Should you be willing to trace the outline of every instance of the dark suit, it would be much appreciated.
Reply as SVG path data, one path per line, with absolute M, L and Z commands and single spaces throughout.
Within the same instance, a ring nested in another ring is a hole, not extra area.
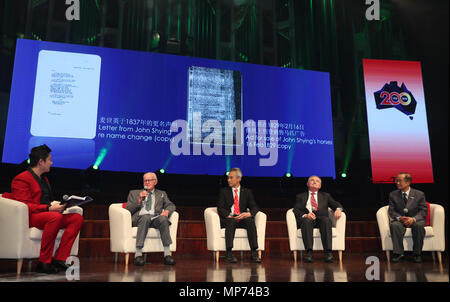
M 141 248 L 143 247 L 149 228 L 157 228 L 160 232 L 163 246 L 169 246 L 172 242 L 169 229 L 170 222 L 167 216 L 159 216 L 164 209 L 168 211 L 170 216 L 176 208 L 174 204 L 169 199 L 165 191 L 155 189 L 154 192 L 155 203 L 154 207 L 155 215 L 153 216 L 149 214 L 139 215 L 141 210 L 144 206 L 144 201 L 140 204 L 138 203 L 140 192 L 143 190 L 131 190 L 129 193 L 126 206 L 126 209 L 130 211 L 132 215 L 132 227 L 138 227 L 136 238 L 136 247 Z M 157 218 L 151 219 L 157 216 Z
M 323 247 L 325 251 L 332 251 L 332 222 L 329 217 L 328 208 L 330 207 L 333 211 L 340 207 L 343 212 L 343 207 L 339 202 L 335 201 L 329 193 L 323 192 L 317 192 L 316 200 L 318 205 L 318 210 L 313 213 L 317 216 L 315 220 L 301 217 L 310 212 L 306 207 L 309 196 L 309 191 L 296 195 L 296 202 L 293 211 L 296 217 L 297 225 L 302 231 L 302 237 L 305 248 L 307 251 L 313 249 L 313 228 L 319 228 Z
M 421 254 L 425 232 L 426 217 L 428 210 L 424 192 L 411 188 L 410 190 L 406 204 L 403 199 L 401 190 L 396 190 L 390 193 L 389 198 L 389 208 L 388 213 L 392 220 L 390 224 L 390 228 L 393 245 L 393 251 L 395 254 L 402 255 L 404 251 L 403 242 L 404 235 L 406 231 L 406 227 L 397 219 L 402 216 L 413 217 L 416 221 L 410 226 L 412 231 L 413 241 L 413 252 L 418 255 Z M 405 215 L 404 208 L 409 209 Z
M 236 228 L 243 228 L 247 230 L 249 244 L 251 249 L 256 249 L 258 248 L 256 227 L 254 219 L 255 216 L 259 210 L 257 204 L 255 203 L 253 194 L 251 190 L 240 186 L 239 207 L 241 213 L 249 211 L 252 216 L 248 218 L 243 219 L 238 222 L 233 218 L 228 218 L 234 203 L 232 188 L 221 188 L 219 195 L 219 200 L 217 205 L 218 213 L 220 217 L 221 227 L 225 229 L 226 248 L 230 250 L 233 246 L 233 242 Z

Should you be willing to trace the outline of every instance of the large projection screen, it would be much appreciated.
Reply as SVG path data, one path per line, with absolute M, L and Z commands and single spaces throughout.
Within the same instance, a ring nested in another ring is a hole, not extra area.
M 182 174 L 223 175 L 230 167 L 240 167 L 246 176 L 280 177 L 289 171 L 295 177 L 306 177 L 313 174 L 335 178 L 335 165 L 329 73 L 145 52 L 18 39 L 17 43 L 7 124 L 2 161 L 6 163 L 20 163 L 26 159 L 32 147 L 45 143 L 51 148 L 55 167 L 85 169 L 96 163 L 102 170 L 138 172 L 154 171 L 163 168 L 169 173 Z

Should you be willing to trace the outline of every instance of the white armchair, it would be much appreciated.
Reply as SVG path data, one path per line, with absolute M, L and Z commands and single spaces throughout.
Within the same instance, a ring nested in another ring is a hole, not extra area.
M 225 228 L 221 228 L 219 215 L 217 211 L 217 207 L 210 207 L 205 209 L 204 214 L 207 238 L 207 249 L 214 252 L 214 258 L 217 263 L 219 260 L 219 255 L 220 251 L 226 251 L 225 238 Z M 261 259 L 261 253 L 265 247 L 265 236 L 267 215 L 260 211 L 255 215 L 255 223 L 257 231 L 258 253 Z M 236 228 L 235 237 L 233 243 L 233 250 L 240 251 L 251 251 L 247 236 L 247 230 L 240 228 Z
M 442 264 L 442 257 L 441 252 L 445 251 L 445 212 L 443 206 L 436 204 L 430 204 L 430 226 L 425 226 L 425 236 L 422 251 L 432 251 L 434 259 L 434 252 L 437 252 L 439 263 Z M 390 230 L 390 218 L 388 214 L 388 210 L 389 206 L 383 206 L 378 210 L 376 214 L 382 246 L 382 250 L 386 252 L 387 261 L 390 261 L 390 251 L 393 250 L 393 245 Z M 412 233 L 410 228 L 407 228 L 403 241 L 404 249 L 407 251 L 412 251 L 413 246 Z
M 114 203 L 109 206 L 110 239 L 111 252 L 115 253 L 115 260 L 117 263 L 117 257 L 118 253 L 125 253 L 125 264 L 127 267 L 129 260 L 129 253 L 136 253 L 136 241 L 137 227 L 132 227 L 131 212 L 123 208 L 122 203 Z M 164 248 L 162 244 L 159 230 L 152 228 L 150 228 L 147 234 L 142 251 L 143 253 L 154 252 L 163 252 Z M 175 210 L 168 219 L 171 223 L 169 228 L 172 241 L 170 248 L 171 253 L 176 251 L 176 243 L 179 215 Z
M 334 213 L 329 207 L 329 216 L 332 222 L 332 251 L 338 251 L 339 261 L 342 262 L 342 253 L 345 249 L 345 239 L 346 219 L 346 215 L 343 211 L 341 216 L 337 221 L 334 217 Z M 289 209 L 286 214 L 286 219 L 288 231 L 289 241 L 290 250 L 293 251 L 294 261 L 297 261 L 297 251 L 301 251 L 305 250 L 303 242 L 302 237 L 301 229 L 297 229 L 297 223 L 295 215 L 293 209 Z M 320 232 L 318 228 L 314 228 L 313 233 L 313 250 L 323 250 L 322 242 L 321 241 Z
M 10 199 L 4 198 L 0 194 L 0 258 L 5 259 L 17 259 L 17 274 L 20 275 L 23 262 L 23 259 L 28 259 L 39 258 L 40 252 L 41 240 L 43 231 L 34 227 L 29 227 L 29 217 L 28 206 L 22 202 Z M 71 255 L 77 255 L 79 244 L 79 233 L 73 244 L 71 251 Z M 82 208 L 78 207 L 71 207 L 63 213 L 76 213 L 83 214 Z M 54 251 L 58 248 L 64 229 L 59 231 L 56 239 Z

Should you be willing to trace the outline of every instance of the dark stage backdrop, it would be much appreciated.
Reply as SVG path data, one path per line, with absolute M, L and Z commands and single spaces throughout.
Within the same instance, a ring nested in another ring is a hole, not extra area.
M 427 115 L 434 184 L 412 184 L 426 192 L 428 201 L 448 205 L 449 162 L 448 141 L 448 96 L 449 69 L 448 24 L 449 0 L 381 1 L 380 20 L 369 21 L 365 19 L 366 4 L 360 0 L 338 1 L 239 1 L 162 1 L 151 1 L 144 8 L 143 1 L 133 0 L 121 6 L 121 1 L 82 1 L 81 21 L 71 22 L 66 21 L 64 1 L 45 1 L 5 0 L 0 5 L 0 153 L 3 149 L 17 38 L 174 54 L 185 56 L 325 72 L 330 74 L 335 166 L 336 180 L 324 179 L 324 190 L 330 192 L 347 207 L 374 208 L 386 203 L 388 192 L 396 187 L 392 184 L 373 184 L 364 93 L 363 59 L 373 59 L 417 61 L 421 63 L 424 92 L 427 103 Z M 140 173 L 103 172 L 100 179 L 76 169 L 54 168 L 49 176 L 53 186 L 60 196 L 66 192 L 98 194 L 97 202 L 106 203 L 125 199 L 129 189 L 141 187 Z M 209 205 L 216 195 L 219 187 L 226 185 L 224 176 L 165 175 L 161 177 L 160 186 L 183 205 Z M 278 207 L 291 207 L 296 192 L 304 191 L 306 179 L 294 175 L 294 179 L 245 177 L 242 184 L 254 189 L 258 200 L 263 206 Z M 0 192 L 8 191 L 11 179 L 20 169 L 19 165 L 0 164 Z M 347 173 L 347 179 L 339 176 L 344 169 Z

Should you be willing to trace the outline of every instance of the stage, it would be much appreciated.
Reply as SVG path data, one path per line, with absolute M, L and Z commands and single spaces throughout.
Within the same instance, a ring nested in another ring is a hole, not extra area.
M 64 272 L 54 275 L 39 274 L 34 272 L 37 260 L 24 260 L 21 276 L 16 275 L 15 270 L 16 261 L 12 260 L 0 260 L 0 282 L 228 282 L 311 282 L 411 282 L 449 282 L 447 253 L 443 255 L 443 263 L 440 267 L 437 258 L 434 262 L 430 252 L 424 252 L 423 263 L 418 264 L 407 261 L 399 263 L 388 263 L 385 259 L 385 253 L 344 253 L 342 264 L 337 259 L 337 253 L 333 253 L 335 258 L 334 263 L 324 263 L 323 258 L 323 253 L 317 252 L 314 256 L 314 263 L 304 263 L 301 258 L 295 263 L 291 254 L 263 256 L 261 265 L 250 263 L 249 254 L 236 252 L 236 257 L 240 260 L 235 264 L 227 264 L 222 256 L 218 264 L 214 263 L 212 255 L 184 256 L 179 253 L 174 253 L 175 266 L 168 266 L 163 264 L 161 253 L 150 254 L 147 258 L 147 263 L 142 267 L 135 267 L 132 262 L 126 267 L 122 255 L 115 264 L 114 257 L 79 257 L 79 280 L 75 280 L 76 274 L 71 274 L 68 279 Z M 376 273 L 374 261 L 366 263 L 366 259 L 371 256 L 379 257 L 379 274 Z

